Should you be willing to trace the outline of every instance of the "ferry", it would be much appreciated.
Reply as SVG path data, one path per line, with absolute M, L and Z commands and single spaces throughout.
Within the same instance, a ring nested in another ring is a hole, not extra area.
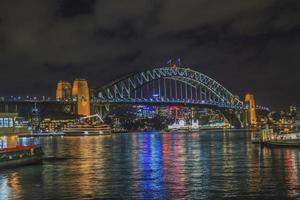
M 101 124 L 103 125 L 96 125 L 98 126 L 92 125 L 75 125 L 67 127 L 63 130 L 64 136 L 87 136 L 106 135 L 110 135 L 112 131 L 111 127 L 110 126 L 106 124 Z
M 39 146 L 34 145 L 28 146 L 17 145 L 16 147 L 10 148 L 4 148 L 0 149 L 0 168 L 16 167 L 18 166 L 34 164 L 41 164 L 43 160 L 43 152 L 41 147 Z
M 263 133 L 259 132 L 252 132 L 251 135 L 251 142 L 254 143 L 260 143 L 261 141 L 261 134 Z
M 173 124 L 168 126 L 167 130 L 170 131 L 184 132 L 193 131 L 212 130 L 222 130 L 230 128 L 230 127 L 229 123 L 223 122 L 217 122 L 205 125 L 199 125 L 199 124 L 198 120 L 191 120 L 191 123 L 189 124 L 186 123 L 184 119 L 181 119 L 174 123 Z M 232 126 L 231 128 L 233 128 Z
M 25 138 L 40 137 L 51 137 L 60 136 L 64 136 L 64 133 L 62 132 L 55 132 L 51 133 L 47 132 L 35 132 L 28 134 L 22 134 L 17 136 L 20 138 Z
M 176 122 L 171 125 L 168 126 L 167 130 L 170 131 L 184 132 L 188 132 L 190 130 L 190 126 L 185 124 L 187 123 L 182 119 L 180 119 L 176 124 Z
M 272 139 L 265 141 L 263 141 L 263 145 L 270 147 L 300 147 L 300 132 L 297 133 L 283 134 L 276 135 L 278 136 L 272 138 Z
M 90 136 L 105 135 L 109 135 L 113 132 L 112 131 L 111 127 L 107 124 L 105 124 L 101 117 L 97 114 L 96 114 L 80 118 L 78 124 L 72 125 L 69 126 L 63 129 L 64 136 Z M 98 119 L 93 123 L 89 122 L 89 123 L 84 120 L 94 118 Z
M 295 129 L 294 131 L 286 130 L 284 130 L 280 132 L 275 134 L 272 129 L 264 129 L 266 130 L 262 130 L 262 140 L 261 138 L 262 145 L 270 147 L 300 147 L 300 133 L 299 129 Z

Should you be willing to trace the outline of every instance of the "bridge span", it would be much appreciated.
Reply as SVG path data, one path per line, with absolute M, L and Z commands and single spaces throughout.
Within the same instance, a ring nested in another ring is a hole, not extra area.
M 96 96 L 93 103 L 114 103 L 119 104 L 123 103 L 134 104 L 183 104 L 207 106 L 210 107 L 229 108 L 237 110 L 249 109 L 249 105 L 240 100 L 240 98 L 232 93 L 227 89 L 215 80 L 199 72 L 189 68 L 173 67 L 160 67 L 129 75 L 96 89 Z M 269 109 L 258 105 L 258 109 L 267 110 Z
M 204 74 L 190 68 L 176 67 L 159 67 L 128 75 L 113 81 L 99 88 L 95 89 L 95 93 L 91 98 L 88 89 L 87 81 L 83 79 L 76 79 L 71 90 L 71 84 L 60 81 L 58 85 L 57 94 L 57 99 L 52 99 L 48 97 L 28 97 L 23 98 L 19 97 L 0 98 L 0 108 L 3 104 L 5 108 L 0 111 L 6 110 L 8 104 L 16 109 L 18 105 L 31 105 L 35 104 L 42 105 L 54 105 L 64 112 L 71 112 L 75 114 L 81 115 L 80 110 L 84 110 L 88 114 L 90 109 L 90 103 L 93 112 L 98 112 L 98 107 L 103 105 L 107 108 L 109 104 L 163 105 L 181 105 L 205 107 L 223 109 L 229 109 L 233 111 L 242 112 L 251 110 L 251 114 L 256 109 L 270 111 L 265 107 L 254 105 L 254 99 L 249 102 L 249 98 L 243 101 L 215 80 Z

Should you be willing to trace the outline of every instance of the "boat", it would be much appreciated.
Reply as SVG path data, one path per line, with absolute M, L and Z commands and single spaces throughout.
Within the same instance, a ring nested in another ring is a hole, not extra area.
M 19 138 L 24 138 L 39 137 L 47 137 L 60 136 L 64 136 L 64 133 L 62 132 L 55 132 L 51 133 L 45 132 L 37 132 L 39 133 L 24 134 L 18 135 Z
M 260 132 L 251 132 L 251 142 L 254 143 L 260 143 L 261 141 L 261 137 L 262 133 Z
M 173 123 L 173 124 L 168 126 L 167 130 L 170 131 L 184 132 L 188 132 L 190 128 L 190 126 L 185 124 L 187 123 L 182 119 L 181 119 L 177 122 Z
M 34 164 L 41 164 L 43 160 L 43 152 L 41 147 L 39 146 L 34 145 L 28 146 L 17 145 L 16 147 L 10 148 L 4 148 L 0 149 L 0 168 L 16 167 L 18 166 Z
M 98 125 L 83 125 L 77 124 L 79 125 L 74 125 L 67 127 L 63 130 L 64 136 L 88 136 L 105 135 L 110 135 L 112 131 L 110 126 L 106 124 Z
M 261 142 L 263 146 L 272 147 L 300 147 L 300 131 L 296 130 L 292 131 L 288 130 L 284 130 L 278 133 L 274 133 L 273 130 L 274 129 L 265 129 L 263 130 L 262 131 Z
M 168 126 L 167 130 L 170 131 L 185 132 L 209 130 L 224 130 L 230 128 L 228 123 L 224 122 L 217 122 L 209 124 L 203 125 L 199 125 L 199 124 L 198 120 L 191 120 L 191 123 L 189 124 L 186 123 L 184 119 L 180 119 L 174 123 L 173 124 Z
M 299 139 L 295 139 L 281 140 L 272 140 L 265 142 L 264 141 L 264 146 L 271 147 L 300 147 L 300 137 Z
M 111 135 L 112 131 L 112 128 L 107 123 L 106 125 L 98 113 L 90 116 L 82 117 L 80 118 L 77 124 L 72 125 L 65 127 L 62 131 L 64 134 L 64 136 L 90 136 L 107 135 Z M 95 121 L 91 120 L 94 118 L 98 119 Z
M 198 131 L 200 130 L 198 120 L 191 120 L 191 123 L 189 124 L 188 125 L 184 119 L 179 119 L 179 120 L 174 122 L 173 124 L 168 126 L 167 131 L 172 131 L 181 132 L 186 133 L 184 132 Z

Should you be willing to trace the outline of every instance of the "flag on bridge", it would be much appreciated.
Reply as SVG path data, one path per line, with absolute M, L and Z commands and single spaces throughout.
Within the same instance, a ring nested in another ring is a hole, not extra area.
M 181 66 L 181 59 L 179 57 L 177 60 L 177 65 L 180 66 Z
M 170 65 L 171 67 L 172 60 L 170 60 L 172 59 L 168 60 L 167 65 Z

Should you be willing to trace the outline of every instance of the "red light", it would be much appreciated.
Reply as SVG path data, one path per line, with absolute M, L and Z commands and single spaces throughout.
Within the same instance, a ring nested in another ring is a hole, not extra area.
M 180 107 L 179 106 L 169 106 L 169 108 L 172 112 L 172 110 L 178 110 L 176 111 L 180 110 Z

